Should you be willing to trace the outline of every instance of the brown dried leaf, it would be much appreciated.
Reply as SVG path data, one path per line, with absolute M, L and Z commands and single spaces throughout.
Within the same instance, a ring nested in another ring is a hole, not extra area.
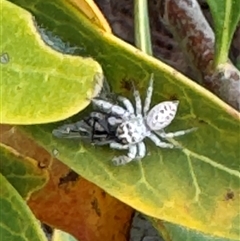
M 28 202 L 30 207 L 37 218 L 51 226 L 61 229 L 73 235 L 81 241 L 94 241 L 111 240 L 124 241 L 128 240 L 130 226 L 133 213 L 133 209 L 109 195 L 97 186 L 79 176 L 55 158 L 54 158 L 45 150 L 38 145 L 15 127 L 5 125 L 1 125 L 0 137 L 2 142 L 12 147 L 22 154 L 31 157 L 38 161 L 38 165 L 42 168 L 47 168 L 50 178 L 45 187 L 32 195 Z
M 128 240 L 129 231 L 133 209 L 107 194 L 103 190 L 79 176 L 62 163 L 56 160 L 54 160 L 51 167 L 50 174 L 50 180 L 45 188 L 34 194 L 30 199 L 28 203 L 36 216 L 43 222 L 72 234 L 78 239 L 82 241 L 92 241 L 113 240 L 124 241 Z

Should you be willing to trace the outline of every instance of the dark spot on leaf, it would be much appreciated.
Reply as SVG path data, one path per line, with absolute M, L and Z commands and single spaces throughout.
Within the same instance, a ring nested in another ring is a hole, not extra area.
M 178 100 L 177 96 L 175 95 L 170 95 L 169 98 L 170 101 L 174 101 Z
M 102 191 L 101 194 L 104 199 L 106 196 L 106 192 Z
M 233 200 L 234 198 L 234 192 L 232 190 L 228 190 L 225 196 L 225 200 L 228 201 L 229 200 Z
M 201 124 L 209 124 L 207 122 L 201 119 L 198 119 L 198 122 Z
M 95 197 L 91 203 L 93 209 L 94 209 L 96 213 L 100 218 L 101 214 L 101 211 L 98 205 L 98 201 Z
M 124 79 L 121 81 L 121 88 L 125 89 L 123 90 L 131 91 L 132 89 L 132 82 L 130 80 Z
M 47 168 L 49 166 L 50 162 L 47 158 L 42 159 L 44 160 L 38 162 L 38 167 L 41 169 Z
M 73 171 L 71 169 L 67 174 L 66 176 L 60 178 L 59 180 L 59 184 L 58 184 L 59 186 L 65 183 L 71 182 L 75 182 L 79 179 L 79 175 Z

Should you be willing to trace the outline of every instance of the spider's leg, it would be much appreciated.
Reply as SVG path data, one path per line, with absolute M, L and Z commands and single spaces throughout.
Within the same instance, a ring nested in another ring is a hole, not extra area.
M 191 132 L 196 130 L 198 128 L 190 128 L 192 129 L 182 130 L 174 132 L 167 133 L 163 132 L 159 132 L 155 131 L 155 133 L 159 136 L 163 138 L 171 138 L 184 135 Z
M 99 99 L 92 99 L 93 106 L 99 110 L 105 113 L 109 114 L 116 115 L 124 119 L 128 119 L 127 118 L 130 114 L 129 112 L 122 107 L 118 105 L 114 104 L 111 103 L 105 100 Z
M 88 117 L 85 117 L 84 120 L 87 125 L 91 128 L 91 131 L 88 131 L 92 143 L 94 143 L 96 139 L 100 139 L 98 140 L 104 139 L 103 135 L 107 136 L 108 131 L 109 132 L 108 128 L 108 124 L 106 120 L 106 114 L 105 114 L 98 112 L 91 112 Z M 100 137 L 95 137 L 98 135 Z
M 146 95 L 146 99 L 145 99 L 143 111 L 144 116 L 147 116 L 147 114 L 149 110 L 151 102 L 152 95 L 153 91 L 153 74 L 151 74 L 149 84 Z
M 85 138 L 89 138 L 89 134 L 91 133 L 91 127 L 83 120 L 82 120 L 72 124 L 66 124 L 58 128 L 53 130 L 52 133 L 55 137 L 60 138 L 66 138 L 73 139 L 77 138 L 78 139 Z
M 138 90 L 137 91 L 133 82 L 133 94 L 135 99 L 136 109 L 136 116 L 142 116 L 142 104 L 140 94 Z
M 146 147 L 144 142 L 141 142 L 137 144 L 138 151 L 137 156 L 136 158 L 139 159 L 141 159 L 145 157 L 146 155 Z
M 117 127 L 119 125 L 123 122 L 123 120 L 115 117 L 114 116 L 110 116 L 109 118 L 108 116 L 107 122 L 108 120 L 108 124 L 109 124 L 113 127 Z
M 129 145 L 126 145 L 115 142 L 111 142 L 113 143 L 110 143 L 110 148 L 114 149 L 123 150 L 129 149 Z
M 124 165 L 130 162 L 134 159 L 135 159 L 137 152 L 137 147 L 136 145 L 132 145 L 128 147 L 128 153 L 127 155 L 117 156 L 119 157 L 114 157 L 112 161 L 115 166 Z
M 89 115 L 90 117 L 96 119 L 97 120 L 101 120 L 105 118 L 105 114 L 102 114 L 104 113 L 93 111 L 95 112 L 91 112 Z
M 91 126 L 93 127 L 93 132 L 95 131 L 99 131 L 103 132 L 104 131 L 108 132 L 109 130 L 108 128 L 107 115 L 99 112 L 91 112 L 89 118 L 86 118 L 86 122 Z
M 131 102 L 127 98 L 122 96 L 118 96 L 118 100 L 122 103 L 129 113 L 134 114 L 134 108 Z
M 100 146 L 107 145 L 113 142 L 113 141 L 112 139 L 108 139 L 108 136 L 106 135 L 95 135 L 94 138 L 95 136 L 94 142 L 91 143 L 94 145 Z
M 93 122 L 93 124 L 92 129 L 93 127 L 91 134 L 91 142 L 93 143 L 94 142 L 94 138 L 96 138 L 95 133 L 96 130 L 100 128 L 101 130 L 102 126 L 97 122 L 98 121 L 94 119 Z
M 154 134 L 152 133 L 147 137 L 154 142 L 156 146 L 163 148 L 173 148 L 176 147 L 172 144 L 164 142 L 163 142 Z

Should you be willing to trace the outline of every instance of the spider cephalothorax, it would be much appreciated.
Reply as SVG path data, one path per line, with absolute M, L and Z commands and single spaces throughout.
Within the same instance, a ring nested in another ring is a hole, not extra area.
M 195 129 L 183 130 L 172 133 L 165 133 L 164 128 L 170 124 L 175 117 L 178 107 L 179 101 L 168 101 L 162 102 L 156 105 L 149 111 L 153 89 L 153 77 L 151 77 L 147 91 L 147 95 L 144 104 L 143 109 L 139 92 L 134 87 L 133 93 L 135 100 L 136 107 L 135 111 L 131 102 L 127 98 L 120 96 L 118 98 L 119 103 L 122 103 L 123 107 L 119 105 L 113 104 L 103 99 L 93 99 L 93 104 L 100 112 L 120 118 L 122 122 L 118 119 L 118 123 L 115 123 L 113 118 L 111 125 L 116 126 L 116 140 L 110 143 L 110 147 L 114 149 L 124 150 L 128 150 L 127 156 L 125 155 L 114 157 L 113 161 L 115 165 L 123 165 L 135 159 L 142 159 L 146 154 L 146 147 L 143 141 L 146 137 L 153 141 L 156 146 L 163 148 L 174 148 L 174 144 L 163 142 L 158 137 L 166 138 L 170 137 L 170 138 L 186 134 Z

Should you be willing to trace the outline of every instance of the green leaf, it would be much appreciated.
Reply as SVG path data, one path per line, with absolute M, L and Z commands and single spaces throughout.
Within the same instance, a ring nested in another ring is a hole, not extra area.
M 239 0 L 207 0 L 208 5 L 209 4 L 213 17 L 215 29 L 216 43 L 215 61 L 216 67 L 217 65 L 226 63 L 228 60 L 229 50 L 231 43 L 233 35 L 236 29 L 236 27 L 240 20 L 240 7 Z
M 104 189 L 113 196 L 148 215 L 209 234 L 216 235 L 220 237 L 237 239 L 239 232 L 239 182 L 240 178 L 239 161 L 239 134 L 240 114 L 215 96 L 160 61 L 146 55 L 108 33 L 103 32 L 95 27 L 70 5 L 65 1 L 37 1 L 33 8 L 32 1 L 17 1 L 34 13 L 37 21 L 53 31 L 63 39 L 77 46 L 84 47 L 85 52 L 82 54 L 93 56 L 103 67 L 106 76 L 113 88 L 114 92 L 119 93 L 132 99 L 132 93 L 129 88 L 130 80 L 134 80 L 142 96 L 144 95 L 148 84 L 150 74 L 154 73 L 155 79 L 152 106 L 164 100 L 178 99 L 180 103 L 176 119 L 166 131 L 172 131 L 194 127 L 198 127 L 197 131 L 173 140 L 185 148 L 170 150 L 158 148 L 151 143 L 147 145 L 149 155 L 139 162 L 135 161 L 125 166 L 117 167 L 112 165 L 111 158 L 124 152 L 112 151 L 109 147 L 97 147 L 73 140 L 60 140 L 53 137 L 51 131 L 64 123 L 23 127 L 30 136 L 74 170 L 87 179 Z M 87 113 L 82 113 L 67 121 L 72 122 L 80 119 Z M 69 23 L 66 29 L 65 22 Z
M 200 232 L 196 232 L 193 230 L 188 229 L 181 226 L 179 226 L 169 223 L 165 222 L 161 222 L 161 224 L 160 225 L 158 220 L 153 221 L 153 222 L 156 228 L 160 228 L 163 232 L 164 233 L 168 235 L 164 236 L 163 235 L 164 240 L 178 241 L 223 241 L 237 241 L 240 239 L 234 239 L 219 238 L 215 236 L 207 235 L 204 234 Z
M 53 235 L 52 241 L 77 241 L 74 237 L 67 233 L 57 229 L 55 229 Z
M 27 199 L 31 193 L 43 187 L 43 185 L 47 182 L 48 178 L 47 171 L 37 166 L 37 161 L 25 156 L 23 156 L 17 152 L 17 151 L 10 147 L 0 143 L 0 172 L 17 190 L 24 199 Z
M 0 175 L 0 205 L 1 209 L 0 230 L 0 234 L 1 240 L 14 241 L 27 241 L 31 240 L 38 241 L 47 241 L 46 237 L 41 229 L 38 221 L 34 217 L 30 210 L 22 198 L 1 173 Z
M 0 84 L 1 94 L 1 123 L 14 124 L 26 124 L 47 123 L 65 119 L 77 113 L 89 104 L 89 99 L 96 94 L 94 89 L 97 81 L 100 86 L 103 78 L 101 66 L 97 62 L 90 58 L 83 58 L 60 53 L 55 51 L 44 43 L 37 31 L 35 24 L 31 15 L 24 10 L 9 2 L 1 0 L 0 3 L 2 8 L 1 15 L 1 31 L 0 35 L 1 41 L 1 75 L 2 79 Z
M 151 36 L 149 21 L 148 6 L 148 1 L 146 0 L 134 0 L 134 20 L 135 28 L 134 26 L 135 34 L 135 43 L 136 47 L 137 47 L 145 53 L 152 55 L 152 51 Z

